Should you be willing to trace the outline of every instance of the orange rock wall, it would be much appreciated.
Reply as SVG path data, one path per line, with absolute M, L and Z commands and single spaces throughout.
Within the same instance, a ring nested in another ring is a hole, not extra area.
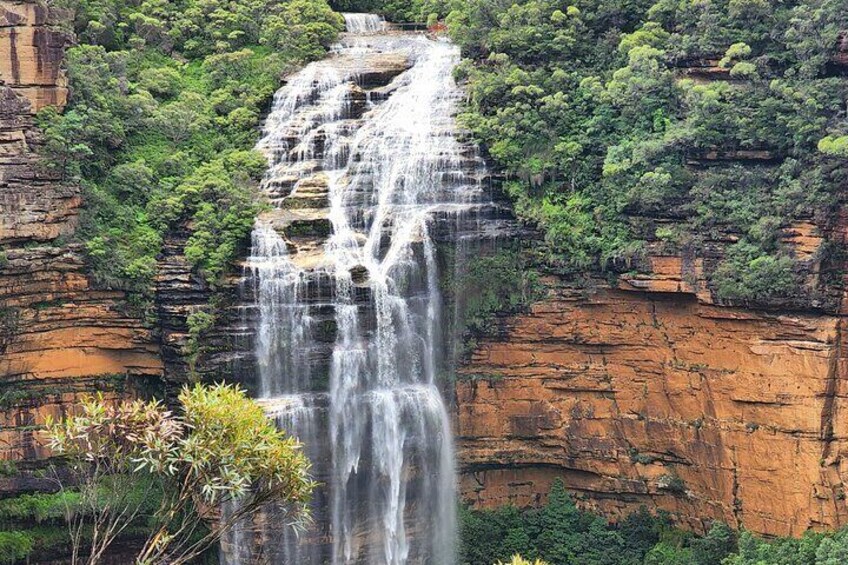
M 714 306 L 698 301 L 693 294 L 639 292 L 603 289 L 593 293 L 578 292 L 552 278 L 548 298 L 532 307 L 532 313 L 502 319 L 498 336 L 482 343 L 462 371 L 456 387 L 458 442 L 463 498 L 479 506 L 538 504 L 554 479 L 560 476 L 583 504 L 615 519 L 643 506 L 670 511 L 684 525 L 699 531 L 716 519 L 763 534 L 799 535 L 808 528 L 834 528 L 848 523 L 848 511 L 843 483 L 848 467 L 842 457 L 848 435 L 844 354 L 839 317 L 813 314 L 777 314 Z
M 29 100 L 34 112 L 48 105 L 64 106 L 67 101 L 68 87 L 62 69 L 64 50 L 68 43 L 68 36 L 56 27 L 63 15 L 52 14 L 43 3 L 24 0 L 12 1 L 4 0 L 0 5 L 0 73 L 4 83 Z
M 651 254 L 649 274 L 623 278 L 621 290 L 575 291 L 556 279 L 549 279 L 550 295 L 527 314 L 502 319 L 498 335 L 481 343 L 456 386 L 458 443 L 463 497 L 478 505 L 537 504 L 556 477 L 561 477 L 584 504 L 615 518 L 644 505 L 673 512 L 683 524 L 699 530 L 714 518 L 761 533 L 798 535 L 807 528 L 837 527 L 848 522 L 843 483 L 846 424 L 843 407 L 846 390 L 842 321 L 836 315 L 802 314 L 777 315 L 714 305 L 704 277 L 704 258 Z M 0 1 L 0 459 L 28 462 L 47 456 L 39 430 L 46 415 L 58 416 L 72 407 L 81 392 L 100 390 L 115 399 L 132 392 L 134 377 L 160 377 L 164 371 L 157 335 L 131 311 L 122 293 L 97 289 L 87 277 L 80 247 L 66 242 L 76 227 L 81 198 L 78 189 L 44 168 L 34 153 L 40 142 L 32 113 L 48 104 L 65 104 L 68 87 L 60 66 L 67 37 L 53 25 L 55 16 L 35 1 Z M 156 292 L 167 297 L 159 307 L 165 355 L 173 367 L 184 363 L 178 354 L 185 337 L 185 317 L 206 295 L 174 252 L 161 272 Z M 809 267 L 810 288 L 818 286 L 817 250 L 824 236 L 816 226 L 802 221 L 785 232 L 785 241 Z M 24 475 L 0 479 L 0 494 L 39 487 Z
M 67 89 L 61 67 L 67 36 L 52 25 L 54 17 L 41 3 L 0 0 L 0 213 L 0 459 L 24 462 L 47 455 L 38 431 L 47 414 L 56 416 L 71 408 L 80 393 L 98 390 L 116 398 L 132 389 L 134 377 L 159 377 L 164 372 L 152 330 L 131 310 L 123 293 L 99 289 L 88 279 L 80 245 L 66 243 L 76 228 L 81 200 L 79 189 L 45 167 L 36 154 L 40 139 L 34 127 L 33 112 L 47 104 L 65 104 Z M 0 481 L 0 493 L 31 487 L 21 478 Z

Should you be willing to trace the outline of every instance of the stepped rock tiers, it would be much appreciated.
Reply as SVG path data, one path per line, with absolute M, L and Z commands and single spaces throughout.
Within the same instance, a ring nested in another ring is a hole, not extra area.
M 270 509 L 258 531 L 239 530 L 228 542 L 232 560 L 247 559 L 256 541 L 296 562 L 378 560 L 399 564 L 451 553 L 453 463 L 446 410 L 434 378 L 448 357 L 452 340 L 435 275 L 449 281 L 451 264 L 474 252 L 466 243 L 497 232 L 498 209 L 484 197 L 485 169 L 471 144 L 456 131 L 452 118 L 461 96 L 450 76 L 459 54 L 449 44 L 385 30 L 385 23 L 371 16 L 347 15 L 349 30 L 331 56 L 293 76 L 278 96 L 260 145 L 273 166 L 264 187 L 273 209 L 259 219 L 245 266 L 242 302 L 222 313 L 197 364 L 202 375 L 235 375 L 257 392 L 273 417 L 303 438 L 325 488 L 316 497 L 317 527 L 296 544 Z M 821 265 L 825 240 L 844 247 L 848 215 L 823 220 L 803 218 L 781 232 L 782 242 L 800 262 L 809 296 L 775 301 L 768 310 L 716 304 L 705 279 L 734 234 L 712 233 L 701 254 L 668 252 L 658 240 L 647 245 L 649 267 L 638 275 L 624 275 L 615 288 L 576 289 L 552 274 L 544 279 L 548 295 L 525 314 L 500 317 L 496 335 L 482 340 L 457 378 L 454 421 L 462 498 L 482 506 L 537 503 L 553 479 L 560 476 L 584 504 L 615 518 L 643 505 L 670 511 L 681 523 L 700 530 L 713 518 L 763 534 L 801 534 L 806 528 L 834 528 L 848 523 L 845 489 L 845 328 L 840 265 Z M 0 460 L 16 462 L 17 474 L 0 477 L 0 496 L 45 487 L 31 471 L 45 454 L 38 433 L 46 415 L 62 415 L 83 391 L 100 390 L 118 399 L 142 376 L 179 384 L 186 376 L 187 316 L 209 300 L 208 291 L 182 254 L 186 233 L 168 233 L 157 277 L 157 325 L 144 324 L 120 292 L 104 290 L 91 283 L 79 245 L 67 243 L 77 227 L 81 191 L 38 162 L 34 112 L 48 104 L 64 105 L 68 89 L 60 61 L 68 38 L 53 24 L 58 16 L 37 2 L 0 0 Z M 691 156 L 691 167 L 771 161 L 769 152 L 716 151 Z M 703 60 L 680 71 L 697 80 L 713 80 L 727 71 Z M 638 218 L 645 222 L 675 222 L 674 218 Z
M 535 304 L 527 315 L 501 316 L 495 336 L 482 340 L 462 370 L 456 385 L 458 453 L 463 497 L 479 506 L 537 504 L 553 480 L 560 476 L 584 505 L 611 517 L 620 517 L 643 506 L 668 511 L 685 526 L 703 532 L 713 519 L 767 535 L 800 535 L 809 528 L 832 529 L 848 525 L 846 498 L 846 384 L 844 282 L 845 264 L 824 264 L 822 249 L 831 244 L 844 247 L 848 219 L 843 211 L 826 220 L 798 221 L 781 231 L 781 240 L 803 267 L 804 293 L 757 309 L 718 303 L 704 275 L 706 262 L 720 262 L 729 236 L 704 234 L 706 252 L 695 258 L 692 253 L 669 254 L 660 241 L 648 242 L 647 266 L 641 275 L 623 274 L 613 289 L 598 280 L 594 289 L 576 288 L 557 276 L 546 277 L 547 298 Z M 719 166 L 723 160 L 745 160 L 749 155 L 707 155 L 693 166 Z

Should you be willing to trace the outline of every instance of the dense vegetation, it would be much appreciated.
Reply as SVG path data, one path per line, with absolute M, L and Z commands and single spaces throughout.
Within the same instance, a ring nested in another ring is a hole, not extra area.
M 106 286 L 148 293 L 165 236 L 177 234 L 191 263 L 214 287 L 248 234 L 260 205 L 254 190 L 265 169 L 265 158 L 251 150 L 258 136 L 257 126 L 285 72 L 322 54 L 343 27 L 343 20 L 322 0 L 195 0 L 126 2 L 121 0 L 53 0 L 54 6 L 70 10 L 78 43 L 67 51 L 67 64 L 71 90 L 70 104 L 62 115 L 50 108 L 40 114 L 49 162 L 69 179 L 82 183 L 86 203 L 78 236 L 84 243 L 96 278 Z
M 462 118 L 507 177 L 506 187 L 520 216 L 543 228 L 551 262 L 569 274 L 593 270 L 617 273 L 641 268 L 648 242 L 660 242 L 667 250 L 721 258 L 708 272 L 715 292 L 723 299 L 756 302 L 798 294 L 802 268 L 779 234 L 794 220 L 808 217 L 824 224 L 842 202 L 848 152 L 845 70 L 834 64 L 848 19 L 848 0 L 768 1 L 762 0 L 338 0 L 329 4 L 336 10 L 379 11 L 394 20 L 431 21 L 442 17 L 467 58 L 456 74 L 468 84 L 470 99 Z M 72 97 L 64 114 L 48 108 L 40 116 L 50 165 L 85 189 L 86 206 L 79 232 L 96 278 L 106 286 L 147 294 L 165 238 L 177 234 L 191 263 L 214 287 L 242 245 L 261 206 L 254 190 L 266 164 L 253 150 L 258 124 L 283 73 L 323 54 L 343 25 L 326 0 L 138 0 L 53 0 L 55 6 L 71 10 L 78 43 L 67 52 Z M 541 510 L 463 511 L 461 564 L 487 565 L 519 555 L 555 564 L 828 564 L 848 561 L 848 531 L 768 541 L 717 524 L 702 538 L 672 529 L 667 519 L 640 512 L 615 525 L 577 509 L 559 483 Z M 58 526 L 68 508 L 79 508 L 79 494 L 65 493 L 8 499 L 0 503 L 0 522 L 28 527 L 0 532 L 0 561 L 25 558 L 37 548 L 68 543 Z M 533 293 L 535 279 L 525 272 L 523 259 L 508 253 L 480 259 L 469 268 L 472 274 L 492 273 L 468 304 L 470 331 L 483 331 L 499 308 L 522 308 Z M 89 518 L 101 511 L 95 506 L 76 515 Z M 196 318 L 195 328 L 211 323 Z
M 250 152 L 261 116 L 284 71 L 321 55 L 343 25 L 336 10 L 379 11 L 396 20 L 432 21 L 441 16 L 468 58 L 457 74 L 468 82 L 471 103 L 462 117 L 509 179 L 506 186 L 521 216 L 543 227 L 552 263 L 573 274 L 593 270 L 617 273 L 643 268 L 648 241 L 670 252 L 707 257 L 711 285 L 720 298 L 756 303 L 799 294 L 804 269 L 779 235 L 794 219 L 813 218 L 824 224 L 840 203 L 848 145 L 846 82 L 836 61 L 848 10 L 848 0 L 769 2 L 758 0 L 673 1 L 443 0 L 297 0 L 182 0 L 177 2 L 98 0 L 53 0 L 57 6 L 71 9 L 78 43 L 67 55 L 73 97 L 64 116 L 50 109 L 40 116 L 52 165 L 84 184 L 87 205 L 80 233 L 97 278 L 105 285 L 147 293 L 165 235 L 185 228 L 187 258 L 214 286 L 244 240 L 259 206 L 253 190 L 264 160 Z M 685 74 L 690 68 L 708 68 L 715 81 Z
M 643 509 L 612 526 L 600 517 L 578 509 L 558 480 L 553 486 L 545 506 L 524 512 L 510 506 L 487 511 L 463 510 L 461 514 L 461 543 L 459 564 L 464 565 L 490 565 L 501 561 L 508 562 L 517 553 L 531 561 L 540 559 L 551 565 L 834 565 L 848 560 L 848 530 L 827 534 L 809 533 L 800 539 L 784 538 L 767 542 L 746 532 L 738 536 L 724 524 L 715 523 L 706 535 L 699 537 L 673 528 L 665 516 L 655 517 Z
M 455 271 L 445 273 L 442 278 L 443 292 L 456 306 L 455 314 L 460 325 L 459 338 L 464 349 L 458 353 L 463 356 L 473 351 L 479 338 L 496 334 L 498 329 L 497 314 L 510 314 L 526 311 L 530 305 L 545 294 L 538 274 L 531 264 L 531 253 L 519 245 L 502 245 L 499 249 L 481 253 L 473 257 L 462 257 Z
M 0 500 L 0 564 L 7 564 L 49 559 L 61 556 L 67 556 L 70 551 L 71 543 L 66 517 L 70 511 L 75 515 L 90 520 L 92 516 L 82 504 L 79 493 L 70 492 L 25 494 Z M 145 515 L 155 511 L 156 499 L 149 496 L 149 492 L 145 493 L 145 486 L 139 483 L 127 492 L 127 499 L 143 502 Z M 129 522 L 119 537 L 120 541 L 134 540 L 145 533 L 146 527 L 144 519 L 134 519 Z M 80 543 L 90 543 L 92 536 L 92 529 L 86 528 L 80 534 Z M 105 499 L 107 494 L 104 488 L 101 492 Z
M 406 11 L 399 13 L 392 2 L 349 1 L 354 7 L 378 7 L 391 16 L 422 20 L 430 13 L 444 17 L 453 38 L 461 45 L 467 58 L 457 74 L 468 82 L 471 103 L 463 118 L 509 177 L 508 190 L 519 214 L 543 227 L 553 262 L 569 273 L 596 270 L 618 273 L 643 267 L 647 241 L 661 244 L 667 251 L 720 259 L 708 266 L 712 286 L 720 298 L 752 302 L 797 295 L 803 269 L 779 235 L 794 220 L 811 217 L 825 224 L 840 201 L 848 145 L 844 70 L 835 64 L 848 13 L 846 0 L 768 2 L 761 0 L 715 0 L 694 2 L 674 0 L 520 0 L 421 0 L 405 3 Z M 701 75 L 685 72 L 702 66 Z

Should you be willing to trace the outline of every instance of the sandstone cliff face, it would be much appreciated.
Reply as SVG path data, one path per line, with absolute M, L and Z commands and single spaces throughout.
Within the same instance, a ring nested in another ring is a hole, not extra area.
M 76 227 L 81 200 L 78 187 L 66 183 L 41 163 L 35 153 L 40 138 L 34 127 L 34 113 L 44 105 L 65 103 L 68 88 L 61 67 L 68 36 L 52 27 L 52 16 L 41 3 L 0 1 L 0 191 L 0 357 L 0 460 L 24 461 L 46 456 L 38 431 L 47 414 L 58 415 L 72 405 L 80 392 L 100 390 L 113 397 L 128 389 L 127 376 L 162 376 L 162 366 L 151 331 L 131 310 L 123 293 L 96 289 L 87 276 L 80 246 L 64 243 Z M 26 478 L 0 480 L 0 491 L 21 489 Z
M 502 318 L 496 335 L 482 342 L 461 372 L 456 386 L 458 443 L 463 498 L 478 506 L 537 504 L 555 478 L 560 476 L 583 504 L 615 519 L 643 506 L 669 511 L 684 525 L 701 531 L 716 519 L 766 535 L 799 535 L 809 528 L 833 528 L 848 524 L 844 480 L 848 471 L 843 456 L 848 429 L 843 413 L 846 374 L 843 321 L 841 314 L 771 312 L 718 306 L 700 282 L 697 260 L 688 277 L 683 258 L 654 256 L 652 273 L 622 280 L 619 289 L 576 290 L 554 276 L 546 280 L 548 297 L 533 306 L 529 314 Z M 810 244 L 810 239 L 793 231 L 791 236 Z
M 0 72 L 6 85 L 30 101 L 33 113 L 46 106 L 65 106 L 68 93 L 67 82 L 62 70 L 64 51 L 68 43 L 68 35 L 57 28 L 65 14 L 54 14 L 42 3 L 31 0 L 5 1 L 0 6 L 0 52 L 4 55 L 0 60 Z
M 835 229 L 803 220 L 784 230 L 784 239 L 804 265 L 807 287 L 820 297 L 800 313 L 783 314 L 717 305 L 704 279 L 705 263 L 718 260 L 719 254 L 665 253 L 658 242 L 650 248 L 645 274 L 622 277 L 619 289 L 576 290 L 554 276 L 547 279 L 548 297 L 526 314 L 501 319 L 498 334 L 480 344 L 457 382 L 457 429 L 464 498 L 478 505 L 537 504 L 554 478 L 561 477 L 582 503 L 615 518 L 643 505 L 672 512 L 686 525 L 701 530 L 711 518 L 767 534 L 799 534 L 809 527 L 836 527 L 848 523 L 843 479 L 848 471 L 843 456 L 848 428 L 844 412 L 846 390 L 845 333 L 838 291 L 822 286 L 818 251 L 826 237 L 844 244 L 848 218 L 840 218 Z M 68 88 L 60 67 L 66 36 L 51 27 L 51 14 L 37 3 L 0 0 L 0 349 L 0 459 L 27 462 L 46 456 L 38 429 L 47 414 L 61 415 L 83 391 L 101 390 L 114 399 L 132 391 L 136 377 L 183 379 L 189 370 L 183 353 L 188 339 L 187 315 L 208 304 L 209 292 L 181 256 L 179 236 L 167 243 L 157 286 L 161 339 L 129 309 L 123 293 L 96 289 L 87 277 L 80 248 L 63 242 L 74 231 L 81 202 L 79 191 L 42 166 L 33 153 L 39 142 L 32 114 L 44 105 L 65 103 Z M 242 357 L 231 351 L 234 340 L 244 338 L 238 305 L 232 305 L 197 361 L 208 375 L 222 375 Z M 37 488 L 37 483 L 24 476 L 0 479 L 0 493 Z M 769 159 L 767 152 L 739 155 L 703 155 L 701 160 Z M 701 75 L 714 80 L 714 66 L 705 63 Z M 300 209 L 320 208 L 321 195 Z

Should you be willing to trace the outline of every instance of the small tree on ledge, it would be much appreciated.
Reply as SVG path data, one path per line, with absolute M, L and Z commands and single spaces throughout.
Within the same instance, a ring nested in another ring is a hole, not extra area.
M 138 565 L 181 565 L 199 557 L 236 524 L 272 502 L 283 503 L 291 510 L 295 525 L 303 525 L 308 518 L 307 506 L 314 484 L 308 475 L 310 466 L 297 441 L 276 428 L 256 403 L 236 386 L 221 384 L 209 387 L 200 385 L 184 388 L 179 396 L 181 414 L 175 415 L 158 401 L 108 402 L 101 394 L 83 399 L 79 413 L 59 421 L 47 421 L 50 447 L 66 461 L 72 478 L 59 480 L 60 488 L 77 493 L 65 510 L 69 526 L 73 564 L 98 564 L 117 537 L 143 522 L 146 539 L 135 560 Z M 221 505 L 234 501 L 232 512 L 220 513 Z

